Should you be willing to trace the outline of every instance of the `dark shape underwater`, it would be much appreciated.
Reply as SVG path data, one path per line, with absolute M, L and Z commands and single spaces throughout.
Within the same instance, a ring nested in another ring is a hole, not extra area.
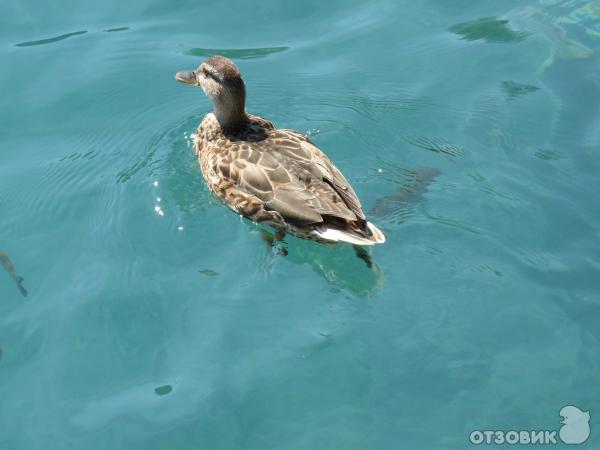
M 2 264 L 16 284 L 21 294 L 25 297 L 28 295 L 27 290 L 23 287 L 22 283 L 24 282 L 24 278 L 16 274 L 15 269 L 11 261 L 5 253 L 0 250 L 0 263 Z
M 469 41 L 483 40 L 489 43 L 503 43 L 518 42 L 523 40 L 530 34 L 522 31 L 515 31 L 508 26 L 508 20 L 501 19 L 497 19 L 493 17 L 486 17 L 453 25 L 448 30 L 453 33 L 460 35 L 461 39 Z
M 429 186 L 441 172 L 437 169 L 433 168 L 422 168 L 414 171 L 414 175 L 408 182 L 401 185 L 391 194 L 377 200 L 374 208 L 370 212 L 371 216 L 387 219 L 395 218 L 402 222 L 406 214 L 406 210 L 412 208 L 417 204 L 423 201 Z
M 502 81 L 501 86 L 504 91 L 507 95 L 509 99 L 520 97 L 536 91 L 541 88 L 531 85 L 524 84 L 513 81 Z

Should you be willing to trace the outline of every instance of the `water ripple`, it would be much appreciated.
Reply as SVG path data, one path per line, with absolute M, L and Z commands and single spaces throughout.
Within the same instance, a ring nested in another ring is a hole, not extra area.
M 552 161 L 559 160 L 562 156 L 560 152 L 554 150 L 548 149 L 538 149 L 534 154 L 537 158 L 548 161 Z
M 221 55 L 233 59 L 250 59 L 266 57 L 268 55 L 288 50 L 291 47 L 283 46 L 276 47 L 230 49 L 216 48 L 211 49 L 209 48 L 193 48 L 184 52 L 185 55 L 204 57 L 208 57 L 214 55 Z
M 502 199 L 514 201 L 518 200 L 517 198 L 507 193 L 501 191 L 497 188 L 492 185 L 483 175 L 477 172 L 467 175 L 476 182 L 480 190 L 485 193 L 502 198 Z
M 447 142 L 443 140 L 427 138 L 428 137 L 405 137 L 406 141 L 410 144 L 416 147 L 436 153 L 440 153 L 448 155 L 454 157 L 461 156 L 465 153 L 462 148 L 454 144 Z
M 68 38 L 73 36 L 85 34 L 89 31 L 84 30 L 68 33 L 54 37 L 49 38 L 40 40 L 21 42 L 23 43 L 14 44 L 18 47 L 25 47 L 42 45 L 54 43 Z
M 118 27 L 114 28 L 111 28 L 103 30 L 105 32 L 118 32 L 125 31 L 131 29 L 128 27 Z
M 466 231 L 473 234 L 478 234 L 476 235 L 482 234 L 480 231 L 468 224 L 466 224 L 458 220 L 453 219 L 433 214 L 427 214 L 426 212 L 426 216 L 433 221 L 437 223 L 451 227 L 456 229 Z

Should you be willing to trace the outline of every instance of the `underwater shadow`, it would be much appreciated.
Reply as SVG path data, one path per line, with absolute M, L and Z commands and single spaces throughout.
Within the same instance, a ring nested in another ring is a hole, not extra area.
M 510 81 L 501 81 L 500 85 L 509 100 L 524 96 L 534 92 L 540 90 L 540 88 L 536 86 L 520 83 L 514 81 L 508 80 Z
M 369 212 L 369 216 L 397 224 L 402 223 L 409 219 L 414 213 L 414 208 L 426 200 L 425 195 L 428 191 L 430 186 L 441 173 L 440 170 L 433 168 L 420 168 L 419 169 L 403 170 L 397 169 L 397 175 L 398 179 L 390 180 L 397 184 L 396 189 L 391 194 L 378 199 L 373 207 Z
M 450 27 L 447 31 L 460 35 L 462 40 L 471 41 L 482 40 L 489 43 L 509 43 L 522 41 L 530 34 L 523 31 L 516 31 L 508 26 L 509 21 L 505 19 L 498 19 L 494 17 L 486 17 L 470 21 L 456 24 Z
M 24 287 L 22 283 L 24 282 L 24 277 L 17 275 L 15 268 L 12 262 L 9 258 L 4 252 L 0 250 L 0 262 L 15 283 L 20 292 L 22 296 L 27 297 L 28 293 Z
M 288 252 L 284 258 L 286 262 L 302 266 L 307 265 L 317 274 L 328 282 L 331 286 L 330 292 L 335 293 L 342 291 L 347 291 L 360 297 L 372 298 L 376 291 L 384 287 L 384 270 L 376 262 L 376 249 L 370 252 L 372 260 L 371 268 L 367 266 L 364 260 L 358 257 L 351 245 L 341 244 L 321 244 L 292 237 L 286 239 Z

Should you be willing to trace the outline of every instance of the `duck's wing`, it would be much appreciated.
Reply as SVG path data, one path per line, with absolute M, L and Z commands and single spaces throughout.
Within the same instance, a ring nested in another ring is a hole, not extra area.
M 360 220 L 365 220 L 365 215 L 360 202 L 352 187 L 341 172 L 322 151 L 311 142 L 307 136 L 292 130 L 277 130 L 281 133 L 275 133 L 275 137 L 283 133 L 283 137 L 276 137 L 285 141 L 295 140 L 299 143 L 300 151 L 297 150 L 294 145 L 288 146 L 284 149 L 284 153 L 286 153 L 306 169 L 309 170 L 316 167 L 320 170 L 314 175 L 322 177 L 323 182 L 328 183 L 343 200 L 347 207 Z M 308 158 L 304 155 L 308 154 Z
M 220 171 L 241 190 L 262 200 L 266 208 L 276 211 L 286 220 L 295 224 L 321 223 L 326 219 L 354 223 L 362 229 L 365 216 L 355 192 L 342 174 L 324 154 L 304 136 L 298 133 L 286 130 L 272 130 L 267 139 L 247 145 L 242 144 L 232 159 L 223 159 L 219 165 Z

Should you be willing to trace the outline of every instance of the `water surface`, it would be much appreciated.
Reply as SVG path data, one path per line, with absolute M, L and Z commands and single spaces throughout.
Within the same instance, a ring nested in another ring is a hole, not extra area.
M 559 408 L 570 403 L 592 413 L 592 438 L 580 448 L 599 448 L 597 417 L 600 413 L 600 210 L 598 191 L 600 132 L 600 15 L 596 3 L 587 0 L 425 1 L 244 2 L 73 0 L 43 3 L 26 0 L 0 4 L 0 137 L 0 250 L 10 259 L 14 275 L 0 265 L 0 448 L 5 449 L 448 449 L 467 448 L 472 429 L 559 429 Z M 193 154 L 193 132 L 210 105 L 200 90 L 176 83 L 174 72 L 193 68 L 214 51 L 233 57 L 246 78 L 249 111 L 306 134 L 333 159 L 353 185 L 373 221 L 387 234 L 387 244 L 374 249 L 372 271 L 346 247 L 325 247 L 288 237 L 288 257 L 266 247 L 257 228 L 224 209 L 206 190 Z

